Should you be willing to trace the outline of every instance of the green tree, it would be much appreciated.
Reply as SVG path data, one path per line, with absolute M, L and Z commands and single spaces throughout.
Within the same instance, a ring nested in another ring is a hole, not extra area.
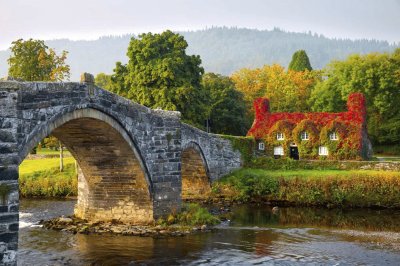
M 112 90 L 112 84 L 111 75 L 108 75 L 104 73 L 100 73 L 96 75 L 95 79 L 95 83 L 97 86 L 107 90 Z
M 342 61 L 334 61 L 330 63 L 324 71 L 325 79 L 317 85 L 310 98 L 310 104 L 314 111 L 331 111 L 336 112 L 344 109 L 345 107 L 348 95 L 353 92 L 362 92 L 366 96 L 367 104 L 367 112 L 368 132 L 372 139 L 376 143 L 395 143 L 400 141 L 400 108 L 397 106 L 400 101 L 400 49 L 397 49 L 394 53 L 390 54 L 386 53 L 373 53 L 365 55 L 353 55 Z
M 309 58 L 305 50 L 298 50 L 293 54 L 292 59 L 290 63 L 288 68 L 289 70 L 298 71 L 303 71 L 307 70 L 311 71 L 312 69 L 309 59 Z
M 128 64 L 124 65 L 118 62 L 112 76 L 112 82 L 111 91 L 118 93 L 148 107 L 181 111 L 183 120 L 196 125 L 201 125 L 204 118 L 202 107 L 202 99 L 204 95 L 201 92 L 200 80 L 204 71 L 200 65 L 201 61 L 199 56 L 186 54 L 187 43 L 181 35 L 172 32 L 168 30 L 160 34 L 147 33 L 132 38 L 129 45 L 127 55 L 129 59 Z
M 36 40 L 30 39 L 26 41 L 19 39 L 19 40 L 12 42 L 11 50 L 12 54 L 8 60 L 9 66 L 10 66 L 8 72 L 9 76 L 22 79 L 26 81 L 61 81 L 70 77 L 70 67 L 65 63 L 67 56 L 67 51 L 63 51 L 59 57 L 54 50 L 45 45 L 44 40 Z M 60 170 L 62 171 L 63 166 L 62 153 L 60 153 Z M 31 153 L 36 155 L 37 146 L 32 149 Z
M 70 67 L 65 62 L 67 55 L 67 51 L 62 51 L 61 56 L 57 55 L 53 49 L 47 47 L 42 40 L 36 40 L 30 39 L 26 41 L 19 39 L 19 40 L 12 42 L 11 50 L 12 54 L 8 61 L 10 67 L 8 72 L 9 76 L 22 79 L 26 81 L 59 81 L 70 78 Z
M 249 119 L 246 118 L 246 105 L 244 99 L 243 94 L 235 89 L 234 82 L 228 77 L 212 73 L 206 73 L 202 79 L 202 85 L 204 92 L 208 97 L 206 102 L 206 112 L 211 120 L 211 131 L 214 133 L 236 135 L 245 135 L 250 126 Z

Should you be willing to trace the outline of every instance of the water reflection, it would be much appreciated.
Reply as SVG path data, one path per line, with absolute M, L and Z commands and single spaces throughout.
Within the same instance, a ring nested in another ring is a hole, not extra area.
M 273 213 L 268 206 L 239 206 L 234 209 L 231 218 L 232 224 L 221 226 L 213 232 L 196 234 L 183 237 L 158 239 L 127 236 L 73 235 L 69 233 L 58 232 L 30 226 L 21 229 L 20 236 L 19 265 L 112 265 L 145 264 L 222 265 L 226 264 L 233 265 L 264 264 L 274 263 L 279 265 L 306 264 L 395 264 L 400 260 L 400 254 L 395 251 L 379 249 L 350 240 L 337 237 L 333 232 L 343 227 L 359 230 L 399 230 L 400 217 L 398 212 L 356 210 L 352 211 L 326 210 L 303 208 L 281 208 L 278 213 Z M 74 201 L 21 201 L 21 221 L 27 224 L 32 224 L 42 219 L 73 212 Z M 316 230 L 324 230 L 329 233 L 315 233 Z
M 238 226 L 243 226 L 256 225 L 262 227 L 287 228 L 305 228 L 310 227 L 344 229 L 351 229 L 375 231 L 380 231 L 384 230 L 400 232 L 400 210 L 387 210 L 355 209 L 348 210 L 336 209 L 308 208 L 289 207 L 285 208 L 280 208 L 278 212 L 273 212 L 271 207 L 265 205 L 255 206 L 247 206 L 243 205 L 235 208 L 231 218 L 234 222 L 233 225 Z

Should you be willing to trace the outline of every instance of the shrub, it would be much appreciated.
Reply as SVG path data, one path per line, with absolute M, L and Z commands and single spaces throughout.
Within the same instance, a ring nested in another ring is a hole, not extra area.
M 28 174 L 21 175 L 19 179 L 20 184 L 19 188 L 20 192 L 20 196 L 25 197 L 59 197 L 77 196 L 77 191 L 78 185 L 77 176 L 75 172 L 75 168 L 73 164 L 69 164 L 65 166 L 65 167 L 63 172 L 59 172 L 59 168 L 52 168 L 51 170 L 39 171 Z
M 201 225 L 214 225 L 219 223 L 220 222 L 218 218 L 209 213 L 207 209 L 202 207 L 198 204 L 193 203 L 189 203 L 184 205 L 181 212 L 177 214 L 177 215 L 176 219 L 179 224 L 186 225 L 198 226 Z
M 243 169 L 233 173 L 217 182 L 221 192 L 230 191 L 225 195 L 233 200 L 246 201 L 256 200 L 267 201 L 280 201 L 300 205 L 322 205 L 337 206 L 360 207 L 369 207 L 373 206 L 382 207 L 393 207 L 400 208 L 400 173 L 393 171 L 378 171 L 354 170 L 350 171 L 336 170 L 314 171 L 307 170 L 293 171 L 289 176 L 287 172 L 282 172 L 259 169 Z

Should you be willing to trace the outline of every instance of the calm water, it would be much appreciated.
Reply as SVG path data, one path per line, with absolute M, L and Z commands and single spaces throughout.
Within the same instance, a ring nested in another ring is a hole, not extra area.
M 74 201 L 55 201 L 21 200 L 19 265 L 163 265 L 177 264 L 190 265 L 247 265 L 251 264 L 268 265 L 388 265 L 400 265 L 399 237 L 400 225 L 400 212 L 390 211 L 374 211 L 358 210 L 352 211 L 326 210 L 306 208 L 282 208 L 274 215 L 268 206 L 242 206 L 234 208 L 229 223 L 222 224 L 217 230 L 209 233 L 201 233 L 178 238 L 157 239 L 126 236 L 73 235 L 68 233 L 46 230 L 34 225 L 40 220 L 62 215 L 67 215 L 73 212 Z

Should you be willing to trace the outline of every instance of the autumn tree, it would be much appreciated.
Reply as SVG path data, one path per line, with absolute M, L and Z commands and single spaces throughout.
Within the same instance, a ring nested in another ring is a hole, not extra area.
M 206 112 L 211 121 L 211 131 L 214 133 L 236 135 L 245 135 L 250 126 L 250 121 L 246 117 L 246 107 L 243 94 L 235 89 L 235 83 L 228 77 L 212 73 L 203 74 L 202 85 L 205 95 L 207 95 L 206 99 L 204 103 Z
M 298 71 L 303 71 L 307 70 L 311 71 L 312 69 L 309 59 L 309 58 L 305 50 L 298 50 L 293 54 L 292 59 L 288 67 L 289 70 Z
M 265 65 L 264 67 L 255 69 L 242 69 L 231 75 L 237 90 L 243 93 L 246 101 L 248 112 L 252 114 L 253 112 L 253 100 L 259 97 L 266 97 L 270 99 L 271 111 L 274 112 L 296 112 L 294 111 L 304 112 L 310 110 L 308 102 L 312 89 L 319 78 L 319 72 L 306 70 L 301 72 L 291 70 L 285 71 L 284 67 L 276 64 L 272 65 Z
M 398 143 L 400 140 L 400 109 L 398 105 L 400 101 L 400 49 L 398 49 L 391 54 L 385 53 L 373 53 L 365 55 L 355 55 L 349 56 L 345 61 L 332 61 L 324 70 L 325 79 L 316 85 L 315 89 L 311 95 L 310 103 L 314 111 L 331 111 L 335 112 L 344 110 L 348 95 L 353 92 L 361 92 L 366 96 L 367 104 L 367 110 L 368 132 L 370 136 L 375 143 Z
M 52 49 L 47 47 L 43 41 L 30 39 L 26 41 L 19 39 L 19 40 L 12 42 L 11 51 L 12 54 L 8 61 L 9 66 L 8 75 L 15 78 L 19 78 L 26 81 L 59 81 L 70 78 L 70 67 L 66 63 L 67 51 L 62 51 L 60 56 Z
M 201 60 L 199 56 L 186 54 L 187 43 L 181 35 L 172 32 L 168 30 L 160 34 L 154 34 L 150 33 L 139 35 L 139 38 L 132 37 L 128 49 L 127 55 L 129 59 L 128 63 L 124 65 L 118 62 L 111 78 L 112 84 L 110 90 L 146 106 L 153 108 L 160 108 L 168 110 L 176 110 L 181 111 L 183 120 L 196 125 L 201 125 L 204 118 L 202 115 L 202 96 L 200 82 L 204 71 L 201 66 Z

